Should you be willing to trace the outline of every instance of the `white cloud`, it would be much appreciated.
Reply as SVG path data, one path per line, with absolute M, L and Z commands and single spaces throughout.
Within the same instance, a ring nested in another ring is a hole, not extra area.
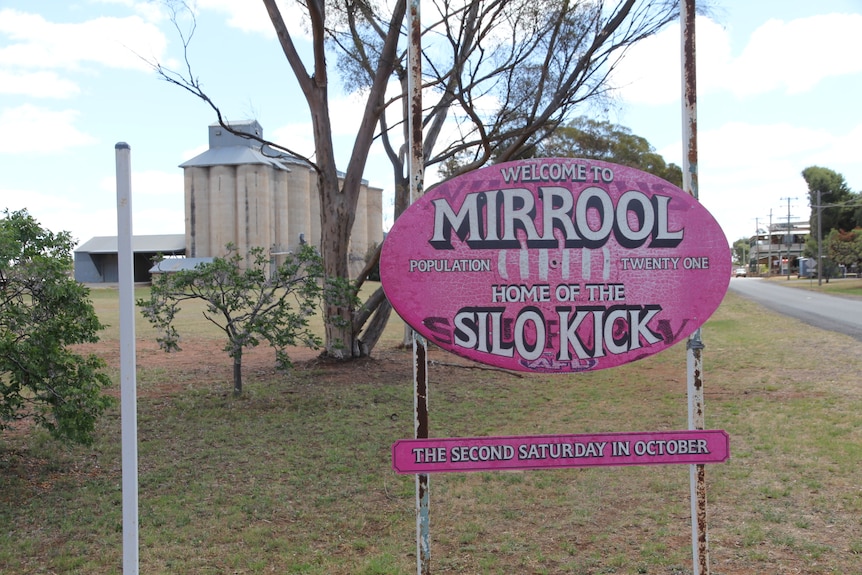
M 366 94 L 356 94 L 330 98 L 329 107 L 333 142 L 340 168 L 345 167 L 341 163 L 346 163 L 364 112 Z M 299 154 L 310 155 L 314 153 L 315 147 L 313 136 L 313 130 L 311 120 L 294 122 L 284 125 L 264 134 L 266 138 L 277 144 L 285 146 Z M 307 117 L 305 101 L 301 101 L 301 108 L 294 112 L 294 117 Z
M 62 196 L 49 195 L 32 190 L 8 189 L 0 189 L 0 206 L 11 211 L 16 211 L 25 209 L 38 220 L 41 220 L 36 214 L 50 212 L 67 213 L 78 208 L 78 203 Z M 54 231 L 60 231 L 60 229 L 48 228 Z
M 55 152 L 74 147 L 92 144 L 98 141 L 93 137 L 79 130 L 73 125 L 80 113 L 74 110 L 56 111 L 28 104 L 13 108 L 6 108 L 0 112 L 0 131 L 4 136 L 0 141 L 0 153 L 16 153 L 21 154 Z
M 774 223 L 787 218 L 787 198 L 791 198 L 791 215 L 794 220 L 808 218 L 807 185 L 801 175 L 802 170 L 811 165 L 826 165 L 841 172 L 841 164 L 835 154 L 853 140 L 862 136 L 862 125 L 854 127 L 845 135 L 836 136 L 823 130 L 793 126 L 785 123 L 765 125 L 732 122 L 713 130 L 702 131 L 697 138 L 700 155 L 698 178 L 700 200 L 716 218 L 731 241 L 743 236 L 753 234 L 757 219 L 762 227 L 768 222 L 771 211 Z M 671 159 L 679 154 L 682 145 L 678 142 L 659 152 Z
M 284 146 L 292 150 L 296 153 L 307 157 L 313 155 L 315 151 L 312 126 L 311 122 L 297 122 L 282 126 L 273 130 L 270 135 L 265 132 L 265 137 L 276 144 Z
M 783 88 L 788 94 L 808 91 L 825 78 L 862 72 L 862 61 L 858 56 L 862 51 L 862 35 L 858 34 L 862 26 L 862 14 L 826 14 L 791 21 L 769 20 L 753 33 L 748 44 L 740 55 L 730 63 L 725 86 L 738 95 L 756 94 Z
M 717 23 L 705 17 L 697 17 L 696 24 L 697 81 L 699 95 L 723 90 L 742 97 L 780 90 L 789 93 L 806 92 L 828 77 L 853 74 L 862 71 L 862 59 L 857 57 L 862 51 L 862 14 L 827 14 L 798 19 L 787 22 L 773 19 L 766 22 L 753 33 L 744 49 L 736 57 L 731 52 L 729 32 Z M 612 84 L 617 87 L 619 97 L 628 103 L 655 105 L 679 101 L 681 92 L 681 57 L 679 24 L 672 24 L 660 33 L 637 44 L 626 54 L 612 75 Z
M 227 22 L 229 26 L 239 29 L 244 32 L 262 34 L 266 36 L 275 37 L 273 25 L 265 8 L 261 2 L 250 3 L 246 0 L 197 0 L 198 9 L 206 9 L 226 13 L 228 17 Z M 308 17 L 299 2 L 278 2 L 282 17 L 291 34 L 303 37 L 307 36 L 304 24 Z
M 367 93 L 363 92 L 354 94 L 330 99 L 330 115 L 333 136 L 355 136 L 358 130 L 364 115 L 365 105 L 367 101 Z
M 25 209 L 45 228 L 55 233 L 66 231 L 70 232 L 73 238 L 80 241 L 86 241 L 94 236 L 107 235 L 116 235 L 116 209 L 97 209 L 92 206 L 85 206 L 79 201 L 60 195 L 47 194 L 32 190 L 10 189 L 0 189 L 0 205 L 12 211 Z
M 81 244 L 96 236 L 117 236 L 117 216 L 115 204 L 111 207 L 105 208 L 88 207 L 87 209 L 81 208 L 74 212 L 48 212 L 40 219 L 44 226 L 53 231 L 69 231 Z
M 753 162 L 760 164 L 787 158 L 802 157 L 825 148 L 834 138 L 828 131 L 795 126 L 785 123 L 766 125 L 758 125 L 739 122 L 730 122 L 715 130 L 703 132 L 698 136 L 698 145 L 703 158 L 709 158 L 714 166 L 724 169 L 741 165 L 749 165 Z
M 166 17 L 166 13 L 161 2 L 129 0 L 93 0 L 97 2 L 108 5 L 119 5 L 129 8 L 149 22 L 162 22 Z
M 862 164 L 860 160 L 859 146 L 862 141 L 862 124 L 857 124 L 846 133 L 831 141 L 814 156 L 815 164 L 826 166 L 839 166 L 847 177 L 849 183 L 854 189 L 862 191 Z
M 62 78 L 52 71 L 43 71 L 27 73 L 15 72 L 0 69 L 0 94 L 7 94 L 24 95 L 37 98 L 68 98 L 81 92 L 78 85 L 72 81 Z
M 147 171 L 132 171 L 132 181 L 133 207 L 136 197 L 165 197 L 179 198 L 180 205 L 184 196 L 184 177 L 182 171 L 166 172 L 154 170 Z M 116 176 L 108 176 L 101 179 L 99 187 L 103 191 L 114 193 L 116 189 Z
M 209 147 L 208 144 L 203 144 L 191 149 L 185 150 L 181 152 L 181 159 L 179 163 L 185 162 L 194 158 L 208 150 Z
M 184 208 L 180 207 L 179 209 L 172 209 L 163 207 L 138 210 L 135 209 L 133 215 L 133 234 L 138 235 L 169 234 L 184 234 L 185 218 Z
M 73 197 L 52 193 L 48 194 L 34 190 L 0 189 L 0 208 L 13 211 L 26 209 L 42 226 L 54 232 L 69 231 L 76 240 L 82 243 L 96 236 L 117 236 L 116 180 L 110 176 L 100 181 L 99 190 L 85 196 L 77 195 Z M 184 230 L 185 212 L 182 175 L 153 172 L 132 172 L 132 227 L 135 234 L 181 234 Z
M 93 63 L 115 68 L 147 70 L 151 67 L 142 58 L 152 61 L 162 60 L 167 46 L 167 40 L 158 27 L 137 16 L 121 18 L 103 17 L 77 23 L 56 23 L 45 20 L 41 15 L 26 13 L 10 9 L 0 10 L 0 34 L 8 38 L 6 45 L 0 49 L 0 66 L 7 68 L 39 69 L 54 68 L 76 70 L 85 64 Z

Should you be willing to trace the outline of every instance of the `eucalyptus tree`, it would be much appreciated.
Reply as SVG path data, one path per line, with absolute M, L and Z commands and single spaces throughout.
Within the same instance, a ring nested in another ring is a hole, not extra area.
M 531 151 L 579 108 L 610 96 L 608 78 L 629 46 L 657 32 L 678 15 L 677 1 L 669 0 L 473 0 L 437 0 L 423 4 L 423 87 L 428 105 L 424 111 L 424 155 L 426 167 L 458 159 L 460 173 L 494 161 L 513 160 Z M 283 53 L 303 93 L 311 117 L 315 148 L 315 158 L 306 158 L 319 175 L 321 244 L 327 286 L 323 312 L 326 318 L 325 351 L 333 358 L 349 358 L 369 353 L 390 312 L 380 289 L 362 307 L 357 304 L 358 283 L 351 283 L 348 276 L 348 244 L 366 161 L 375 139 L 379 139 L 392 164 L 396 218 L 408 204 L 406 141 L 407 94 L 406 1 L 374 2 L 367 0 L 307 0 L 300 2 L 312 51 L 305 60 L 276 0 L 263 0 Z M 349 160 L 340 175 L 336 167 L 332 133 L 330 94 L 333 76 L 327 62 L 327 52 L 335 57 L 345 87 L 364 96 L 364 110 Z M 155 66 L 162 76 L 196 95 L 213 108 L 223 127 L 230 130 L 216 104 L 191 71 L 191 65 L 182 73 Z M 288 147 L 261 140 L 264 144 L 292 153 Z
M 538 147 L 538 155 L 546 157 L 574 157 L 606 161 L 642 170 L 656 175 L 677 186 L 682 188 L 682 169 L 677 165 L 666 161 L 645 138 L 632 133 L 630 129 L 604 121 L 587 118 L 582 116 L 559 128 Z
M 652 35 L 678 16 L 678 2 L 663 0 L 627 0 L 619 2 L 556 0 L 482 0 L 469 2 L 444 0 L 423 4 L 423 97 L 428 103 L 423 113 L 425 167 L 454 162 L 458 169 L 445 172 L 448 177 L 492 163 L 530 156 L 539 144 L 572 117 L 574 111 L 607 104 L 612 90 L 608 80 L 626 50 L 637 42 Z M 338 47 L 338 65 L 352 90 L 368 89 L 376 72 L 385 36 L 386 13 L 369 3 L 361 3 L 364 9 L 348 14 L 332 32 L 332 43 Z M 380 139 L 393 166 L 396 217 L 408 204 L 405 144 L 406 140 L 407 64 L 403 50 L 394 69 L 399 88 L 389 102 L 393 111 L 380 117 Z
M 423 5 L 422 59 L 423 85 L 423 153 L 426 167 L 437 165 L 443 177 L 451 177 L 485 165 L 530 156 L 577 111 L 608 103 L 612 89 L 608 80 L 627 49 L 639 41 L 654 34 L 678 16 L 678 2 L 661 0 L 616 2 L 555 0 L 482 0 L 469 2 L 441 0 Z M 331 42 L 338 48 L 338 65 L 351 90 L 368 90 L 379 66 L 387 30 L 387 13 L 380 6 L 360 1 L 360 10 L 340 10 L 341 18 L 331 32 Z M 398 84 L 388 103 L 388 113 L 379 117 L 379 138 L 392 165 L 396 219 L 409 203 L 407 164 L 408 64 L 403 50 L 393 70 Z M 366 309 L 378 303 L 373 299 L 366 303 Z M 674 175 L 670 166 L 664 175 Z

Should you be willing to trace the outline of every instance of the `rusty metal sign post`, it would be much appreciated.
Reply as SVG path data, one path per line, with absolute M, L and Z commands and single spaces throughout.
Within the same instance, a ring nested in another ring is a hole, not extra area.
M 408 144 L 410 152 L 408 162 L 409 190 L 411 203 L 422 194 L 424 187 L 424 165 L 422 115 L 421 21 L 420 0 L 410 0 L 407 17 L 408 33 Z M 414 373 L 414 433 L 416 439 L 429 439 L 428 394 L 428 346 L 425 338 L 412 329 Z M 416 532 L 417 574 L 422 575 L 430 575 L 430 508 L 429 477 L 427 473 L 419 473 L 415 475 L 416 491 Z
M 683 86 L 683 120 L 682 125 L 685 150 L 683 161 L 683 190 L 699 200 L 698 172 L 696 64 L 695 0 L 682 0 L 680 4 Z M 693 575 L 709 575 L 709 556 L 707 528 L 705 466 L 701 464 L 690 465 L 691 517 L 692 531 Z M 690 430 L 701 430 L 705 428 L 702 354 L 704 347 L 701 337 L 701 331 L 699 327 L 688 339 L 687 350 L 688 425 Z
M 424 185 L 424 163 L 422 122 L 421 23 L 419 0 L 410 0 L 407 19 L 409 41 L 408 46 L 408 143 L 410 154 L 408 165 L 411 203 L 422 194 Z M 695 0 L 680 0 L 683 83 L 683 134 L 685 149 L 683 164 L 683 190 L 698 200 L 698 180 L 695 42 Z M 690 466 L 693 575 L 709 575 L 709 569 L 706 506 L 705 465 L 701 463 Z M 688 425 L 690 430 L 701 431 L 705 430 L 702 353 L 704 346 L 699 327 L 688 339 L 687 350 Z M 415 440 L 429 439 L 427 341 L 423 336 L 413 331 Z M 427 473 L 416 473 L 417 574 L 422 575 L 430 574 L 430 544 L 429 477 Z

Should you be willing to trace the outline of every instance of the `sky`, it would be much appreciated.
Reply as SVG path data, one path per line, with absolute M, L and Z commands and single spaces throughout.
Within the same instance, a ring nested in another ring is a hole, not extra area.
M 26 210 L 51 231 L 69 231 L 78 241 L 117 234 L 115 145 L 123 141 L 131 146 L 133 231 L 136 235 L 184 233 L 183 176 L 179 164 L 204 151 L 215 115 L 201 100 L 159 78 L 152 68 L 154 61 L 177 71 L 185 68 L 182 36 L 190 31 L 187 19 L 175 26 L 161 2 L 137 0 L 0 0 L 0 209 Z M 862 191 L 862 0 L 714 0 L 711 15 L 697 18 L 698 160 L 699 199 L 718 221 L 730 243 L 773 221 L 807 220 L 810 212 L 802 169 L 815 164 L 841 173 L 852 190 Z M 244 0 L 196 0 L 196 27 L 187 54 L 192 70 L 229 120 L 258 119 L 267 138 L 308 155 L 313 153 L 310 116 L 261 3 Z M 668 162 L 683 163 L 679 25 L 674 25 L 633 47 L 615 73 L 616 98 L 603 119 L 619 124 L 646 138 Z M 362 103 L 358 98 L 341 93 L 335 81 L 332 94 L 337 161 L 346 166 Z M 392 170 L 381 149 L 374 149 L 364 176 L 372 185 L 384 189 L 384 226 L 391 224 Z M 298 15 L 286 16 L 293 26 L 300 22 Z

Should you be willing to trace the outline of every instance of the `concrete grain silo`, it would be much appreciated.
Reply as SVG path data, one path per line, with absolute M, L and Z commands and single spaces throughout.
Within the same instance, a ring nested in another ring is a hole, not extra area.
M 315 180 L 314 172 L 309 168 L 304 168 L 296 166 L 286 174 L 285 183 L 285 195 L 287 211 L 286 229 L 297 238 L 287 238 L 284 244 L 289 245 L 291 239 L 297 240 L 301 237 L 303 241 L 312 242 L 313 237 L 311 231 L 311 200 L 316 191 L 312 191 L 311 182 Z
M 186 257 L 211 257 L 224 255 L 226 244 L 233 243 L 243 253 L 256 246 L 267 248 L 277 262 L 280 254 L 297 249 L 302 241 L 320 247 L 320 203 L 317 177 L 311 166 L 302 160 L 262 146 L 257 142 L 231 133 L 214 123 L 209 128 L 209 150 L 180 165 L 184 169 L 186 248 Z M 349 261 L 351 273 L 357 274 L 364 265 L 364 257 L 369 246 L 382 241 L 382 189 L 370 187 L 363 181 L 352 234 Z M 240 132 L 262 137 L 262 128 L 256 120 L 230 124 L 232 128 Z
M 367 191 L 361 188 L 354 216 L 354 224 L 351 235 L 350 244 L 350 257 L 352 261 L 358 258 L 363 259 L 368 246 L 367 225 Z
M 366 232 L 369 245 L 379 245 L 383 239 L 382 233 L 383 221 L 382 190 L 368 188 L 366 196 Z

